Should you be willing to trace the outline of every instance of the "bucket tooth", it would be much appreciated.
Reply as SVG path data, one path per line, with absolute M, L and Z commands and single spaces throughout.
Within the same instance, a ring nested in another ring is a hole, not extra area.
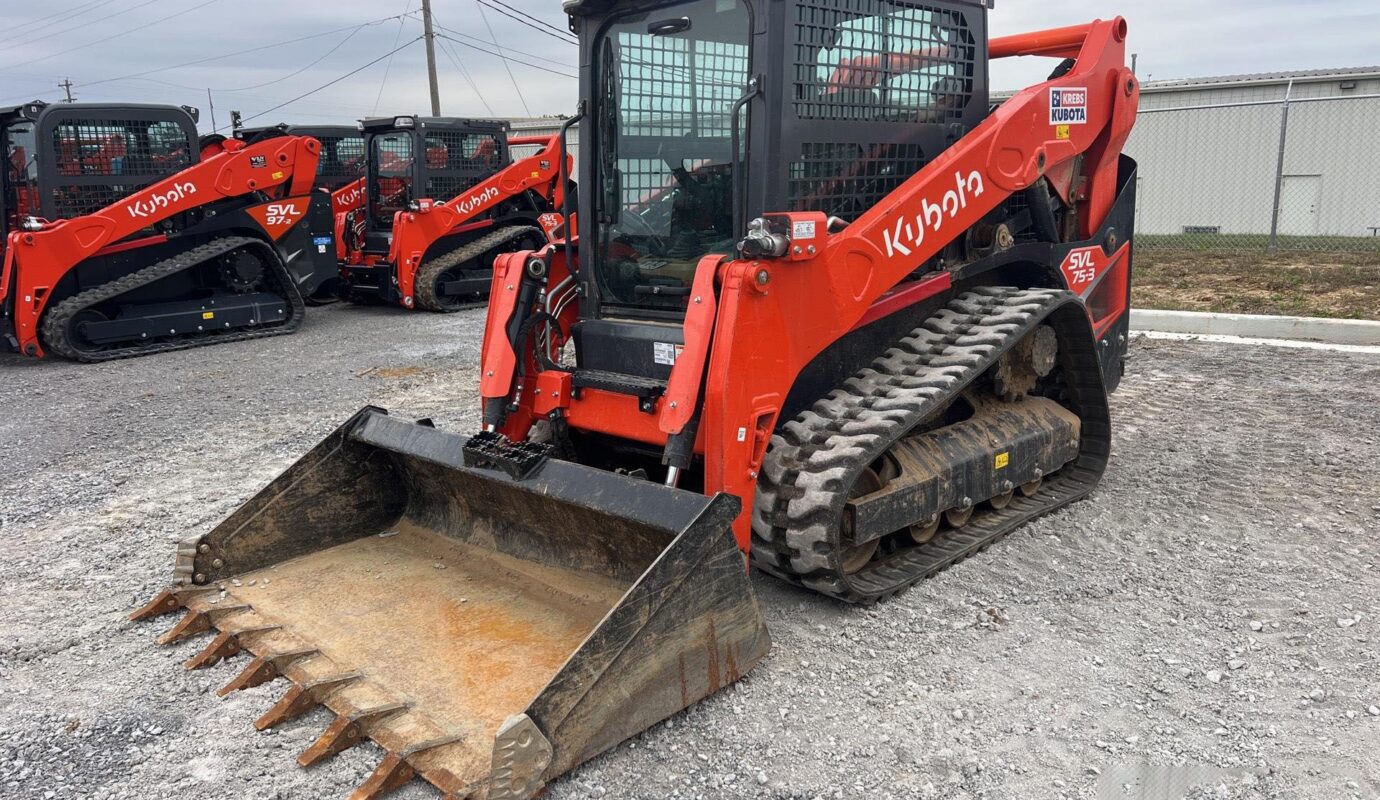
M 215 619 L 231 613 L 248 610 L 249 606 L 245 604 L 234 604 L 206 609 L 189 608 L 188 613 L 175 625 L 156 640 L 158 644 L 163 645 L 169 644 L 190 636 L 210 630 Z
M 257 686 L 272 680 L 278 676 L 278 671 L 269 660 L 261 656 L 254 656 L 243 670 L 217 691 L 217 696 L 224 697 L 233 692 Z
M 243 670 L 217 692 L 218 696 L 224 697 L 233 692 L 258 686 L 268 682 L 280 676 L 287 665 L 293 662 L 320 653 L 316 648 L 305 648 L 303 649 L 275 654 L 255 656 Z
M 175 612 L 183 603 L 173 589 L 164 589 L 154 598 L 142 607 L 128 616 L 129 621 L 142 621 Z
M 190 598 L 196 595 L 220 591 L 213 587 L 184 587 L 180 588 L 166 588 L 160 591 L 158 595 L 142 607 L 129 615 L 128 620 L 133 621 L 143 621 L 174 612 L 179 609 L 186 606 Z
M 363 727 L 370 722 L 408 710 L 408 705 L 401 703 L 394 703 L 359 711 L 346 716 L 338 716 L 320 737 L 299 756 L 298 762 L 301 767 L 310 767 L 355 745 L 368 735 Z
M 320 737 L 305 751 L 298 758 L 299 766 L 309 767 L 358 743 L 360 738 L 360 732 L 358 726 L 346 717 L 337 717 Z
M 185 665 L 186 669 L 193 670 L 212 666 L 243 651 L 245 647 L 239 637 L 249 634 L 278 630 L 282 626 L 274 625 L 260 625 L 236 629 L 224 629 L 199 653 L 187 661 Z
M 191 609 L 175 625 L 156 640 L 159 645 L 167 645 L 188 636 L 194 635 L 209 630 L 211 626 L 210 616 L 207 612 Z
M 416 776 L 416 772 L 402 755 L 390 752 L 365 782 L 358 787 L 350 796 L 350 800 L 376 800 L 400 788 L 408 783 Z
M 185 662 L 185 669 L 191 670 L 209 667 L 214 665 L 225 659 L 238 654 L 242 649 L 238 641 L 236 634 L 222 631 L 200 652 Z
M 462 736 L 449 736 L 423 742 L 398 753 L 389 753 L 367 780 L 351 794 L 350 800 L 376 800 L 402 787 L 416 777 L 417 771 L 410 762 L 411 757 L 423 752 L 462 741 Z
M 256 729 L 261 731 L 294 719 L 306 713 L 319 704 L 324 695 L 334 690 L 359 680 L 362 676 L 358 672 L 318 679 L 305 684 L 293 682 L 287 693 L 255 722 Z

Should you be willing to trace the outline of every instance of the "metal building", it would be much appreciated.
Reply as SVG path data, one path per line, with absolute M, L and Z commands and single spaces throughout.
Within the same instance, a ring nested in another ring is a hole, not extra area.
M 1305 246 L 1331 239 L 1372 236 L 1380 225 L 1380 133 L 1380 66 L 1145 82 L 1142 88 L 1141 115 L 1125 150 L 1140 162 L 1137 234 L 1155 236 L 1219 237 L 1224 240 L 1265 241 Z

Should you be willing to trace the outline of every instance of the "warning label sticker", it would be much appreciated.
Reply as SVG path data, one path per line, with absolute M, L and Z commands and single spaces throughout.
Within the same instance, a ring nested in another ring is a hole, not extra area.
M 1088 94 L 1086 88 L 1050 88 L 1050 114 L 1049 125 L 1079 125 L 1086 124 L 1088 120 L 1087 106 Z
M 683 345 L 661 342 L 654 342 L 654 362 L 658 364 L 673 366 L 683 350 Z

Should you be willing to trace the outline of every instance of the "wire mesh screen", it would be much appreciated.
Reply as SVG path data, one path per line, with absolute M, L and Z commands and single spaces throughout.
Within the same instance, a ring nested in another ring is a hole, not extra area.
M 62 121 L 53 128 L 50 147 L 58 182 L 49 188 L 54 212 L 61 219 L 93 213 L 193 164 L 194 144 L 180 124 L 164 120 L 117 119 L 112 120 L 75 119 Z
M 976 44 L 963 12 L 923 5 L 875 0 L 803 0 L 796 5 L 794 56 L 795 114 L 802 119 L 883 120 L 918 122 L 958 121 L 972 95 Z
M 1375 121 L 1380 119 L 1380 96 L 1299 96 L 1300 87 L 1285 107 L 1283 86 L 1271 88 L 1279 99 L 1186 107 L 1173 93 L 1151 94 L 1142 109 L 1125 151 L 1138 161 L 1137 244 L 1138 248 L 1208 250 L 1380 251 L 1380 194 L 1380 160 L 1374 147 Z
M 918 144 L 885 144 L 865 146 L 854 143 L 804 143 L 802 147 L 800 157 L 790 165 L 788 180 L 789 211 L 817 211 L 851 220 L 873 206 L 925 165 L 925 156 Z
M 638 32 L 620 31 L 618 37 L 618 88 L 623 136 L 669 136 L 730 137 L 730 108 L 744 94 L 748 67 L 748 46 L 740 43 L 655 36 Z
M 364 142 L 362 136 L 335 136 L 317 135 L 316 138 L 321 142 L 322 152 L 318 164 L 317 185 L 333 192 L 363 175 L 364 159 Z
M 426 182 L 426 196 L 439 202 L 445 202 L 461 194 L 481 181 L 483 177 L 475 176 L 465 176 L 445 174 L 428 174 Z
M 618 31 L 615 85 L 621 126 L 617 133 L 619 139 L 692 137 L 719 141 L 719 147 L 705 146 L 690 149 L 728 156 L 733 106 L 744 93 L 748 76 L 748 47 L 746 43 L 657 36 L 636 31 Z M 717 158 L 675 159 L 679 146 L 657 158 L 621 157 L 616 160 L 623 207 L 637 208 L 671 191 L 694 172 L 706 188 L 718 189 L 727 172 Z M 722 198 L 725 208 L 732 200 L 726 192 Z
M 501 168 L 501 141 L 496 135 L 469 133 L 457 131 L 435 131 L 426 133 L 426 196 L 438 201 L 445 202 L 469 189 Z

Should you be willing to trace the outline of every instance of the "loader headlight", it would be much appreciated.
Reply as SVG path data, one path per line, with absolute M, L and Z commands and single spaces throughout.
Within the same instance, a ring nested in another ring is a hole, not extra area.
M 28 216 L 23 219 L 21 226 L 22 229 L 29 232 L 34 232 L 41 231 L 45 224 L 43 220 L 34 216 Z
M 394 118 L 394 127 L 401 128 L 410 128 L 415 127 L 415 118 L 411 116 L 400 116 Z

